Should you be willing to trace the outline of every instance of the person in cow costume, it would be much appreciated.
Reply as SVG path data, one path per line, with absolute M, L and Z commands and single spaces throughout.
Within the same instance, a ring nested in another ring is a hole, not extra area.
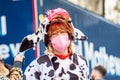
M 20 48 L 20 52 L 24 51 L 30 48 L 35 46 L 39 41 L 43 41 L 45 45 L 46 49 L 44 53 L 45 54 L 41 56 L 32 61 L 27 67 L 24 73 L 24 80 L 89 80 L 89 70 L 88 66 L 87 61 L 84 57 L 79 54 L 76 54 L 74 50 L 74 45 L 73 41 L 76 40 L 86 40 L 87 38 L 81 31 L 75 28 L 74 27 L 72 23 L 71 19 L 68 12 L 64 9 L 60 8 L 56 8 L 56 9 L 49 10 L 46 12 L 47 16 L 45 16 L 44 20 L 41 22 L 39 27 L 35 34 L 34 33 L 25 37 L 24 38 L 21 44 Z

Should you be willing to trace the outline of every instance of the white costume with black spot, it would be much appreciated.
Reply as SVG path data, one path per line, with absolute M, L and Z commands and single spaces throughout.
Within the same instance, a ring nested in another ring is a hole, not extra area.
M 38 58 L 32 62 L 30 64 L 25 71 L 24 80 L 89 80 L 89 71 L 86 59 L 83 57 L 77 54 L 72 54 L 71 56 L 65 59 L 64 60 L 59 58 L 55 56 L 48 55 L 44 55 Z

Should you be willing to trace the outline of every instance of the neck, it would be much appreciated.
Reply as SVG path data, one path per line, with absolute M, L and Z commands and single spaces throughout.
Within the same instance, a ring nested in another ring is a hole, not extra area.
M 68 54 L 68 49 L 67 49 L 63 52 L 54 51 L 53 53 L 60 55 L 64 55 L 63 56 Z
M 68 50 L 65 51 L 61 53 L 59 52 L 54 52 L 55 56 L 59 57 L 59 58 L 64 60 L 65 59 L 67 58 L 72 54 L 68 52 Z

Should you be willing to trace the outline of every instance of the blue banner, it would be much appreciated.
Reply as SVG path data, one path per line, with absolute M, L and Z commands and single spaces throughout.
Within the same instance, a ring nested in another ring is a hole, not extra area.
M 13 63 L 13 59 L 18 53 L 19 55 L 19 49 L 20 43 L 24 36 L 29 35 L 27 34 L 32 34 L 33 32 L 33 23 L 32 6 L 32 1 L 30 0 L 0 0 L 0 52 L 2 55 L 4 59 L 5 63 L 7 63 L 12 65 Z M 23 71 L 29 63 L 35 58 L 34 53 L 34 52 L 31 48 L 31 50 L 25 52 L 25 61 L 23 67 Z

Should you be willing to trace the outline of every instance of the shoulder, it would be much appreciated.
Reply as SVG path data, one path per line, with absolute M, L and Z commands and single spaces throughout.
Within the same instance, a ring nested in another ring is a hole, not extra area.
M 42 61 L 44 57 L 47 57 L 45 56 L 41 56 L 35 59 L 31 62 L 30 63 L 25 70 L 24 74 L 27 75 L 34 73 L 37 71 L 39 71 L 39 70 L 41 66 L 41 63 L 44 61 Z
M 74 53 L 73 56 L 76 57 L 77 57 L 85 61 L 86 61 L 86 58 L 83 56 L 79 54 Z
M 75 54 L 82 59 L 82 60 L 87 61 L 85 57 L 79 54 Z
M 39 76 L 43 76 L 43 75 L 45 76 L 46 75 L 47 76 L 47 74 L 49 74 L 49 72 L 52 72 L 53 71 L 53 67 L 49 67 L 52 66 L 51 62 L 50 62 L 48 55 L 43 55 L 37 58 L 31 62 L 26 69 L 24 73 L 24 77 L 26 80 L 31 80 L 32 79 L 32 80 L 39 80 Z M 36 79 L 36 76 L 38 79 Z M 46 74 L 44 75 L 44 74 Z
M 48 60 L 49 59 L 47 55 L 43 55 L 39 57 L 38 57 L 32 61 L 31 61 L 29 65 L 30 65 L 33 64 L 31 65 L 36 64 L 40 64 Z
M 83 56 L 79 54 L 75 54 L 77 53 L 73 54 L 74 58 L 77 58 L 78 62 L 82 63 L 86 63 L 84 64 L 89 65 L 87 63 L 87 59 Z
M 49 67 L 51 64 L 51 62 L 48 55 L 43 55 L 33 60 L 28 66 L 29 67 L 40 67 L 42 65 L 46 65 L 46 63 Z
M 48 55 L 43 55 L 41 56 L 36 59 L 39 63 L 40 60 L 41 62 L 45 61 L 49 59 Z

